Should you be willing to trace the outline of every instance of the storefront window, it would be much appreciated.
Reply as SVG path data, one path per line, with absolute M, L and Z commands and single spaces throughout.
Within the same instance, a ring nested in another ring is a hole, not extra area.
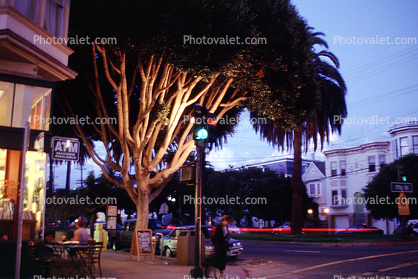
M 4 193 L 5 175 L 6 156 L 6 150 L 2 149 L 0 149 L 0 219 L 2 219 L 3 211 L 3 199 L 5 192 Z
M 18 189 L 17 189 L 19 170 L 19 159 L 20 151 L 8 151 L 4 149 L 0 149 L 0 205 L 0 219 L 10 220 L 14 219 L 15 208 L 18 195 Z M 14 167 L 10 167 L 11 163 Z
M 25 178 L 24 185 L 25 185 L 23 201 L 23 219 L 33 223 L 35 227 L 35 232 L 40 231 L 44 214 L 45 183 L 46 175 L 46 153 L 41 153 L 33 151 L 27 151 L 25 161 Z M 19 180 L 19 172 L 21 161 L 21 151 L 8 150 L 0 149 L 0 206 L 0 219 L 5 220 L 16 220 L 17 202 L 19 199 L 18 190 Z
M 31 152 L 27 152 L 26 157 L 26 171 L 25 176 L 26 180 L 25 183 L 26 185 L 24 201 L 24 218 L 29 219 L 36 218 L 37 222 L 37 229 L 40 229 L 40 225 L 42 218 L 42 212 L 44 209 L 45 180 L 46 174 L 45 167 L 46 169 L 46 153 L 41 153 L 33 151 Z
M 0 126 L 14 127 L 23 128 L 28 120 L 31 122 L 31 128 L 33 129 L 49 131 L 50 118 L 51 93 L 51 88 L 40 87 L 21 84 L 17 84 L 8 82 L 0 81 Z

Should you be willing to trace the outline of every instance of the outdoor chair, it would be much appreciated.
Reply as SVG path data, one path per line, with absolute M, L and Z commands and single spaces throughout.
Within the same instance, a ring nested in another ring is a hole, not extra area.
M 51 266 L 51 259 L 50 257 L 46 257 L 45 247 L 45 243 L 42 241 L 30 241 L 28 246 L 29 256 L 29 269 L 35 273 L 33 274 L 36 274 L 41 275 L 45 277 L 49 277 Z
M 101 253 L 103 246 L 103 242 L 97 242 L 93 240 L 89 240 L 88 244 L 92 246 L 92 247 L 88 249 L 84 254 L 83 252 L 83 256 L 86 260 L 90 270 L 92 271 L 94 269 L 95 271 L 95 265 L 98 264 L 100 275 L 102 278 L 101 263 Z

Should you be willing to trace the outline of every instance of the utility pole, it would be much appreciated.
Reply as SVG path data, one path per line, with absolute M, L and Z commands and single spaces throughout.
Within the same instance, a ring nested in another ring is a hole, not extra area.
M 29 144 L 30 134 L 31 127 L 29 122 L 26 122 L 25 127 L 24 138 L 23 142 L 24 142 L 22 151 L 21 172 L 20 182 L 19 189 L 20 193 L 18 206 L 17 211 L 18 209 L 18 231 L 16 245 L 16 254 L 15 275 L 15 279 L 20 279 L 21 259 L 22 242 L 23 228 L 23 205 L 25 189 L 25 171 L 26 167 L 25 160 Z

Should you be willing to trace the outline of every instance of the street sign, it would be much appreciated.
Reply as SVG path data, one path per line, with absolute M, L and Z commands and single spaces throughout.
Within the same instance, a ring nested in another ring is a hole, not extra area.
M 394 192 L 400 192 L 409 193 L 413 193 L 413 187 L 412 183 L 400 182 L 391 182 L 391 191 Z
M 400 193 L 398 200 L 399 200 L 398 205 L 398 209 L 399 215 L 403 216 L 408 215 L 410 215 L 409 205 L 408 200 L 404 193 Z
M 74 161 L 78 161 L 79 159 L 80 148 L 80 144 L 79 140 L 75 138 L 53 137 L 51 141 L 52 155 L 52 159 L 57 160 Z
M 180 168 L 180 181 L 183 182 L 191 182 L 195 180 L 195 176 L 194 175 L 195 173 L 194 166 L 185 166 Z

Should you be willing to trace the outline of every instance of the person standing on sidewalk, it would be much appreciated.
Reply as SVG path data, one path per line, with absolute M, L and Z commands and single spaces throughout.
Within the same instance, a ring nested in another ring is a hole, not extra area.
M 221 217 L 221 222 L 217 226 L 213 228 L 215 231 L 212 238 L 212 242 L 214 246 L 215 250 L 216 266 L 219 270 L 219 274 L 218 278 L 222 278 L 226 266 L 227 260 L 227 252 L 229 248 L 228 240 L 230 239 L 230 235 L 228 230 L 228 226 L 235 220 L 229 215 L 225 215 Z

